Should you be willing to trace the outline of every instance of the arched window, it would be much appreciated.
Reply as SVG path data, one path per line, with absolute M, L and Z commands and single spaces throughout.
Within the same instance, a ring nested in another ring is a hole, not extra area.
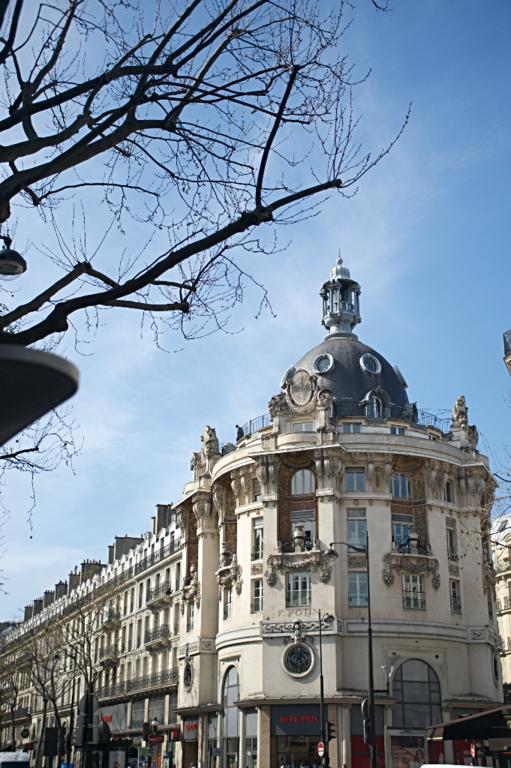
M 403 662 L 394 675 L 392 687 L 392 693 L 396 701 L 393 713 L 393 727 L 412 728 L 423 728 L 442 721 L 441 693 L 438 677 L 433 669 L 426 663 L 416 659 Z
M 315 478 L 313 472 L 308 469 L 301 469 L 294 473 L 291 480 L 291 493 L 293 496 L 300 495 L 309 495 L 315 493 Z
M 390 492 L 393 498 L 402 499 L 409 499 L 411 495 L 409 478 L 404 474 L 396 473 L 391 476 L 390 483 Z
M 383 419 L 384 414 L 384 408 L 382 400 L 378 397 L 374 395 L 371 395 L 368 400 L 366 404 L 365 414 L 367 418 Z
M 236 702 L 239 701 L 240 694 L 238 673 L 234 667 L 230 667 L 225 676 L 223 686 L 223 695 L 222 699 L 224 711 L 223 737 L 224 745 L 223 753 L 224 757 L 224 765 L 233 768 L 238 765 L 239 741 L 239 712 Z

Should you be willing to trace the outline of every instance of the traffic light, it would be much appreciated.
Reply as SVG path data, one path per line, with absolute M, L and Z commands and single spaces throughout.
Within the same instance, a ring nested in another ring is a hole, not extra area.
M 148 722 L 143 722 L 143 726 L 142 733 L 143 740 L 148 741 L 148 738 L 151 731 L 150 730 L 150 723 Z
M 335 724 L 329 721 L 328 723 L 327 721 L 327 741 L 329 742 L 336 738 L 336 735 Z

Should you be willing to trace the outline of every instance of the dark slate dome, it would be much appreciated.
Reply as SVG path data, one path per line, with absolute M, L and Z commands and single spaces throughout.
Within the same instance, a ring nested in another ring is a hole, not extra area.
M 359 301 L 361 286 L 353 279 L 339 256 L 328 281 L 324 284 L 320 292 L 323 302 L 323 316 L 322 323 L 330 332 L 323 342 L 305 354 L 286 375 L 283 385 L 287 387 L 287 379 L 295 376 L 300 369 L 317 378 L 317 390 L 329 389 L 335 397 L 335 405 L 338 416 L 362 416 L 375 419 L 385 419 L 391 417 L 413 418 L 413 406 L 409 405 L 406 390 L 406 383 L 398 369 L 394 367 L 378 352 L 359 341 L 352 329 L 361 321 Z
M 362 413 L 368 398 L 374 393 L 389 409 L 387 415 L 398 416 L 408 404 L 405 380 L 381 354 L 359 341 L 355 335 L 331 334 L 321 343 L 306 353 L 294 366 L 295 370 L 304 369 L 310 374 L 317 376 L 318 389 L 329 389 L 335 396 L 339 415 L 358 415 Z M 322 374 L 321 367 L 331 366 Z

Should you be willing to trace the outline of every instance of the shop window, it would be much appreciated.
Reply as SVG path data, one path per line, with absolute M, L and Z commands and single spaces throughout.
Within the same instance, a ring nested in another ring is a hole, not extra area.
M 140 700 L 132 700 L 130 727 L 133 729 L 141 729 L 145 720 L 144 714 L 145 712 L 145 700 L 144 699 Z
M 390 483 L 390 492 L 393 498 L 409 500 L 411 496 L 410 483 L 409 479 L 406 474 L 396 473 L 391 476 Z
M 413 513 L 401 513 L 392 513 L 391 517 L 392 535 L 392 540 L 393 548 L 397 549 L 398 551 L 405 552 L 409 545 L 409 533 L 414 524 L 414 518 Z
M 416 728 L 422 729 L 436 723 L 442 722 L 441 694 L 438 677 L 433 669 L 425 662 L 416 659 L 403 662 L 396 671 L 393 677 L 392 694 L 396 702 L 393 713 L 393 727 Z
M 224 588 L 223 593 L 223 619 L 225 620 L 231 617 L 232 607 L 232 588 Z
M 425 610 L 426 606 L 426 600 L 423 575 L 403 574 L 402 577 L 402 588 L 403 606 L 405 609 L 420 610 Z
M 310 495 L 315 493 L 315 477 L 311 470 L 307 469 L 301 469 L 294 473 L 291 480 L 291 495 L 295 496 L 298 495 Z
M 359 433 L 361 432 L 361 423 L 355 422 L 347 422 L 342 425 L 342 432 L 350 434 Z
M 178 722 L 177 705 L 177 692 L 174 691 L 169 694 L 168 707 L 168 715 L 167 724 L 174 724 Z
M 347 468 L 345 474 L 344 490 L 348 492 L 365 492 L 365 472 L 364 468 Z
M 264 521 L 263 517 L 258 517 L 252 519 L 252 560 L 259 560 L 263 558 L 264 550 Z
M 352 547 L 365 548 L 366 544 L 366 509 L 347 509 L 347 534 L 348 552 L 356 551 Z
M 254 613 L 261 612 L 263 609 L 263 579 L 254 579 L 252 582 L 252 595 L 251 612 Z
M 311 573 L 307 571 L 301 571 L 303 572 L 288 573 L 286 587 L 286 607 L 296 607 L 309 606 L 311 603 Z
M 457 532 L 456 521 L 452 518 L 446 518 L 446 528 L 447 548 L 448 558 L 452 560 L 458 560 L 458 551 Z
M 302 526 L 305 538 L 304 541 L 304 548 L 308 551 L 312 549 L 316 538 L 316 532 L 315 515 L 314 510 L 296 510 L 291 512 L 290 518 L 291 520 L 291 532 L 293 542 L 296 526 Z
M 368 601 L 368 591 L 367 572 L 350 572 L 348 575 L 348 603 L 349 607 L 367 607 Z
M 454 503 L 454 491 L 453 482 L 449 479 L 444 486 L 444 501 L 450 503 Z
M 449 582 L 450 602 L 451 606 L 451 614 L 461 614 L 462 612 L 461 598 L 460 581 L 456 579 L 450 579 Z

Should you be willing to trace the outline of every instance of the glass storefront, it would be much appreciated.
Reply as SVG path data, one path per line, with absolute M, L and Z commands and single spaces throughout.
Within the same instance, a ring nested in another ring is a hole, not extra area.
M 318 705 L 285 705 L 271 707 L 271 768 L 314 768 L 320 764 L 320 760 L 317 754 L 317 744 L 320 738 L 320 714 Z
M 256 709 L 247 709 L 245 713 L 245 768 L 256 768 L 257 762 L 257 730 L 258 714 Z
M 235 703 L 239 700 L 239 679 L 238 674 L 235 668 L 231 667 L 224 678 L 223 693 L 224 719 L 223 720 L 223 768 L 237 768 L 238 764 L 239 742 L 239 710 Z

